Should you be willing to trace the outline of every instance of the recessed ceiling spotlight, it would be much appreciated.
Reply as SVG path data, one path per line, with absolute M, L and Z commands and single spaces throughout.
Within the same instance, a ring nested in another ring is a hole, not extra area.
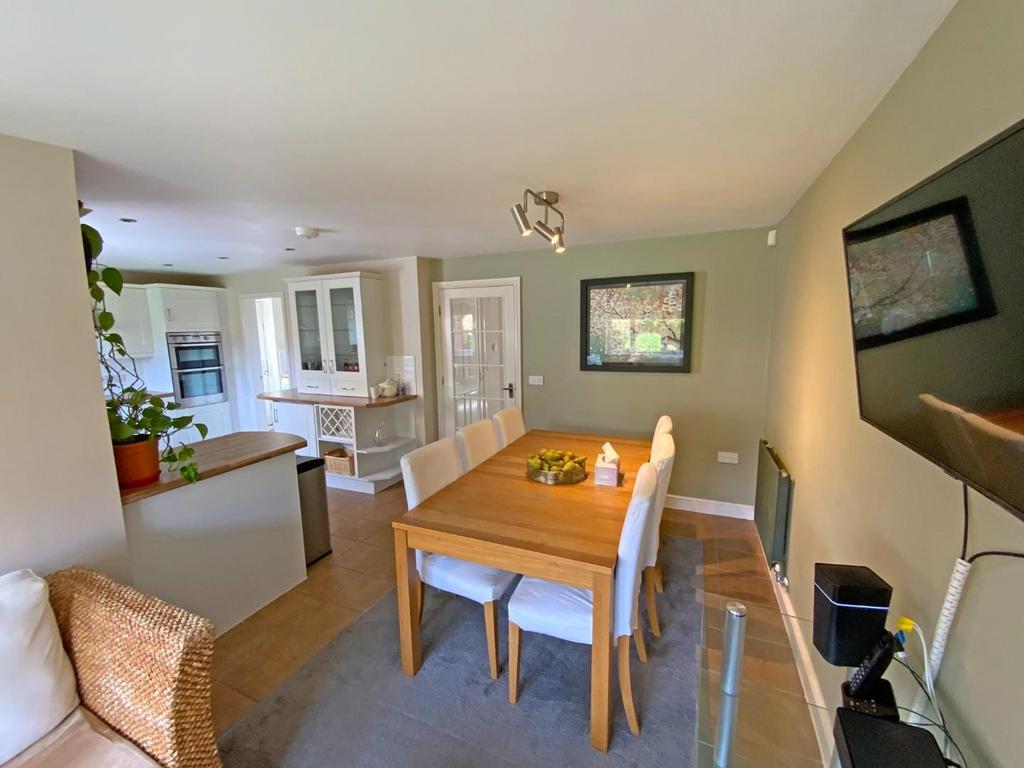
M 284 250 L 287 252 L 294 252 L 296 249 L 293 247 L 286 247 Z
M 220 260 L 229 260 L 230 257 L 224 256 L 218 256 L 217 259 Z
M 162 266 L 167 267 L 174 267 L 174 264 L 172 263 L 163 263 Z
M 124 223 L 137 223 L 138 220 L 134 218 L 126 217 L 122 217 L 118 220 Z
M 296 235 L 305 239 L 314 239 L 318 237 L 320 233 L 319 227 L 312 227 L 298 226 L 294 228 Z

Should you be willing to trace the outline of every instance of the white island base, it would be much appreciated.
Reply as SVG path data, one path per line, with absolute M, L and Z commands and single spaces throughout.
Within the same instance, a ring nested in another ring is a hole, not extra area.
M 279 433 L 238 433 L 196 444 L 202 480 L 195 485 L 181 485 L 132 500 L 133 491 L 125 492 L 123 506 L 130 564 L 135 588 L 212 620 L 219 636 L 306 578 L 305 563 L 294 450 L 305 442 L 300 438 Z M 278 440 L 281 453 L 209 476 L 219 456 L 217 442 L 235 440 L 238 446 L 246 435 L 250 444 L 266 445 L 267 440 Z

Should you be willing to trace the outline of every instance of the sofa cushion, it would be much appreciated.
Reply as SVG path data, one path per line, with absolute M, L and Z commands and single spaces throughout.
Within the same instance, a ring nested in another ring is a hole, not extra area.
M 20 570 L 0 576 L 0 671 L 0 758 L 1 765 L 50 732 L 73 711 L 78 704 L 74 671 L 63 646 L 54 614 L 49 602 L 47 582 L 29 570 Z
M 82 706 L 78 706 L 68 717 L 49 733 L 0 768 L 115 768 L 152 768 L 159 765 L 136 746 L 115 732 L 101 720 Z

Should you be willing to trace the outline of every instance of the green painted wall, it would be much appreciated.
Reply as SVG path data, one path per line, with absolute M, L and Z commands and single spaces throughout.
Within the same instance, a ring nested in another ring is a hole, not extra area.
M 1024 117 L 1024 3 L 1019 0 L 960 0 L 877 108 L 779 225 L 777 289 L 771 354 L 768 435 L 796 478 L 789 566 L 790 591 L 797 617 L 811 618 L 814 562 L 858 563 L 870 566 L 893 586 L 893 613 L 911 615 L 931 637 L 961 540 L 961 486 L 935 466 L 859 419 L 841 228 Z M 1024 614 L 1021 610 L 1024 566 L 1019 560 L 985 558 L 973 567 L 948 645 L 937 687 L 944 712 L 971 766 L 1024 766 L 1024 736 L 1021 732 L 1024 672 L 1020 659 Z M 970 552 L 991 548 L 1024 550 L 1024 523 L 973 492 Z M 844 671 L 827 665 L 811 650 L 828 708 L 837 706 Z M 903 706 L 914 700 L 914 686 L 903 670 L 889 672 Z M 909 663 L 922 670 L 917 641 L 911 645 Z M 797 623 L 809 644 L 810 621 Z M 949 376 L 962 361 L 950 361 Z
M 772 286 L 772 251 L 766 247 L 766 229 L 746 230 L 571 247 L 560 257 L 547 248 L 536 251 L 447 259 L 435 263 L 432 278 L 441 281 L 517 276 L 522 278 L 524 383 L 528 375 L 544 375 L 545 385 L 524 387 L 524 413 L 529 428 L 563 428 L 609 435 L 650 436 L 658 417 L 665 412 L 674 418 L 677 455 L 670 493 L 742 504 L 752 504 L 758 443 L 765 421 L 765 375 L 768 355 Z M 581 372 L 579 368 L 579 280 L 594 277 L 633 275 L 695 271 L 694 364 L 691 374 Z M 740 452 L 740 465 L 717 464 L 718 450 Z

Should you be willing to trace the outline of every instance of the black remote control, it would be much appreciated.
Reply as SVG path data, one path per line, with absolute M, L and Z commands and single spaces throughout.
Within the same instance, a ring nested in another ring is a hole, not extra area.
M 861 663 L 849 682 L 849 695 L 854 698 L 869 698 L 873 689 L 881 679 L 891 662 L 894 654 L 894 637 L 890 632 L 885 631 L 872 650 Z

